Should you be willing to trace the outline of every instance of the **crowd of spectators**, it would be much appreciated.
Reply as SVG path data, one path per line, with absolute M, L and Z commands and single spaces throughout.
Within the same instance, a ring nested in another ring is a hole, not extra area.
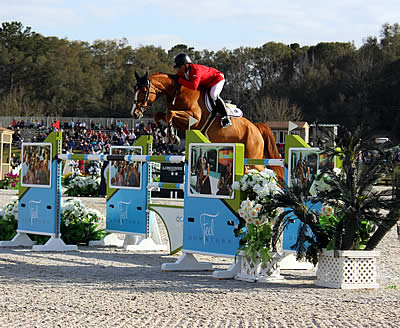
M 182 152 L 171 146 L 167 142 L 166 138 L 165 127 L 161 126 L 156 126 L 153 122 L 148 123 L 138 122 L 133 129 L 129 129 L 127 123 L 120 120 L 113 121 L 109 126 L 105 127 L 98 121 L 92 121 L 88 126 L 85 122 L 78 120 L 60 121 L 60 128 L 63 133 L 63 152 L 91 154 L 108 153 L 111 145 L 124 146 L 132 145 L 142 135 L 153 135 L 153 154 L 160 155 L 181 154 Z M 13 145 L 20 148 L 22 141 L 29 142 L 41 142 L 45 140 L 49 133 L 55 130 L 55 127 L 48 127 L 43 120 L 13 120 L 9 128 L 14 130 L 13 141 Z M 374 158 L 383 159 L 375 154 L 363 153 L 358 157 L 363 163 L 368 164 Z M 29 140 L 23 140 L 22 135 L 22 130 L 30 130 L 34 132 Z M 400 148 L 396 146 L 393 150 L 395 160 L 400 161 Z M 16 166 L 18 163 L 18 157 L 13 154 L 11 162 Z
M 145 125 L 143 122 L 137 122 L 134 129 L 129 129 L 127 123 L 121 120 L 113 121 L 110 126 L 104 127 L 99 121 L 91 122 L 90 126 L 79 120 L 60 121 L 60 130 L 63 131 L 63 150 L 69 152 L 89 154 L 104 153 L 109 153 L 110 146 L 114 145 L 123 146 L 133 145 L 138 138 L 143 135 L 153 135 L 153 154 L 162 155 L 179 154 L 181 152 L 169 145 L 166 139 L 165 127 L 159 126 L 152 122 Z M 13 120 L 10 129 L 14 130 L 13 143 L 15 146 L 19 147 L 22 141 L 31 142 L 41 142 L 45 140 L 48 134 L 56 129 L 55 127 L 47 127 L 43 121 L 19 121 Z M 34 131 L 31 140 L 22 140 L 21 133 L 23 129 L 30 129 Z

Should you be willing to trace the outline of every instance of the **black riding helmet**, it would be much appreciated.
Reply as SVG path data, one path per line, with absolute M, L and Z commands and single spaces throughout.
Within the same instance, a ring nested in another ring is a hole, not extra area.
M 177 68 L 182 65 L 192 63 L 192 62 L 189 56 L 185 53 L 179 53 L 179 54 L 175 56 L 174 60 L 175 66 L 174 64 L 174 68 Z

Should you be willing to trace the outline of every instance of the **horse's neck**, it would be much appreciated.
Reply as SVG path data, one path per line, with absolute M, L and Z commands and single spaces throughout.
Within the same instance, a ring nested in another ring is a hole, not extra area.
M 161 73 L 154 73 L 156 74 L 152 74 L 150 78 L 151 82 L 155 88 L 157 88 L 161 93 L 167 95 L 165 96 L 169 96 L 176 92 L 177 88 L 176 84 L 174 82 L 167 74 Z
M 208 116 L 208 111 L 205 106 L 204 99 L 205 94 L 205 90 L 200 89 L 195 91 L 187 88 L 182 87 L 178 89 L 177 85 L 167 74 L 161 73 L 156 73 L 151 75 L 151 81 L 155 88 L 157 88 L 160 92 L 166 96 L 168 109 L 173 110 L 180 110 L 178 111 L 186 110 L 187 114 L 194 117 L 199 120 L 197 126 L 202 127 L 205 123 Z M 175 106 L 172 105 L 175 99 Z
M 191 116 L 192 116 L 198 120 L 198 123 L 194 126 L 201 128 L 203 127 L 207 120 L 209 113 L 205 105 L 204 96 L 205 98 L 205 90 L 202 88 L 196 91 L 185 88 L 182 93 L 179 97 L 183 100 L 186 106 L 188 111 L 192 112 Z

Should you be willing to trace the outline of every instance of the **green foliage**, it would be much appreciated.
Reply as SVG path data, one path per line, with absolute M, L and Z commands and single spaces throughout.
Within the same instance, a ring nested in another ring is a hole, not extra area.
M 321 227 L 325 232 L 328 236 L 329 242 L 326 247 L 327 250 L 335 250 L 335 244 L 336 232 L 339 226 L 340 222 L 342 222 L 344 218 L 345 213 L 337 213 L 339 214 L 324 215 L 320 215 L 319 219 Z M 365 249 L 367 243 L 375 229 L 374 225 L 372 223 L 365 220 L 361 220 L 359 227 L 356 232 L 356 235 L 353 248 L 357 250 Z
M 0 240 L 10 240 L 16 235 L 17 225 L 18 221 L 14 218 L 7 218 L 3 217 L 0 213 Z
M 70 244 L 83 244 L 88 245 L 90 240 L 100 240 L 105 234 L 105 229 L 100 229 L 99 224 L 102 219 L 98 212 L 90 209 L 87 210 L 79 201 L 72 199 L 67 199 L 64 204 L 61 215 L 61 235 L 65 243 Z
M 275 172 L 269 169 L 262 170 L 261 172 L 252 168 L 247 174 L 243 175 L 241 179 L 233 184 L 232 188 L 238 191 L 240 190 L 246 193 L 247 199 L 242 202 L 238 213 L 242 221 L 238 226 L 235 235 L 240 236 L 240 247 L 237 254 L 244 250 L 247 259 L 256 263 L 257 257 L 260 257 L 263 267 L 266 267 L 268 262 L 271 258 L 269 251 L 271 247 L 272 231 L 271 224 L 277 215 L 277 211 L 266 206 L 273 194 L 278 192 L 279 188 L 277 182 Z
M 75 177 L 75 173 L 74 175 L 71 171 L 71 173 L 67 174 L 63 176 L 62 175 L 61 182 L 63 187 L 66 187 L 70 185 L 72 181 Z
M 99 178 L 96 179 L 91 176 L 85 177 L 77 175 L 71 179 L 68 177 L 64 178 L 64 186 L 66 187 L 66 191 L 63 193 L 67 196 L 76 196 L 87 197 L 91 196 L 98 197 L 100 192 L 100 187 Z
M 245 233 L 242 237 L 243 242 L 244 242 L 243 246 L 239 249 L 238 253 L 243 250 L 247 259 L 251 259 L 255 264 L 257 261 L 257 257 L 260 256 L 264 268 L 267 267 L 267 264 L 271 258 L 269 253 L 272 234 L 272 229 L 270 224 L 266 223 L 258 226 L 254 224 L 247 224 Z
M 398 168 L 391 157 L 390 144 L 375 144 L 368 129 L 360 127 L 353 131 L 345 129 L 342 135 L 336 141 L 338 148 L 325 148 L 324 153 L 330 157 L 336 156 L 342 161 L 342 168 L 339 174 L 335 169 L 328 167 L 321 170 L 319 174 L 308 179 L 295 179 L 292 186 L 284 186 L 281 193 L 275 194 L 268 206 L 272 208 L 284 207 L 284 211 L 275 222 L 273 229 L 272 244 L 276 244 L 285 227 L 290 223 L 293 217 L 297 217 L 301 222 L 296 244 L 292 246 L 297 250 L 298 259 L 305 257 L 316 263 L 318 259 L 318 253 L 324 248 L 339 250 L 373 250 L 379 243 L 385 235 L 400 219 L 400 182 Z M 393 172 L 393 182 L 392 190 L 379 191 L 372 188 L 387 172 Z M 382 155 L 387 160 L 379 159 L 374 160 L 369 164 L 363 164 L 358 157 L 361 152 L 368 152 Z M 311 187 L 320 180 L 329 187 L 317 188 L 318 194 L 312 197 Z M 322 203 L 325 207 L 322 213 L 312 209 L 316 203 Z
M 180 52 L 187 52 L 196 63 L 215 67 L 225 73 L 226 82 L 222 95 L 225 99 L 231 100 L 244 110 L 245 115 L 254 121 L 303 119 L 309 122 L 336 123 L 352 128 L 362 119 L 375 130 L 383 130 L 400 141 L 400 115 L 398 109 L 400 105 L 398 69 L 400 58 L 400 24 L 383 24 L 379 37 L 367 36 L 363 45 L 358 50 L 351 42 L 323 42 L 310 46 L 302 46 L 297 43 L 287 45 L 277 42 L 268 42 L 259 47 L 242 47 L 231 50 L 224 49 L 214 52 L 206 49 L 199 51 L 189 45 L 178 44 L 167 51 L 151 45 L 132 48 L 125 39 L 117 40 L 97 40 L 92 43 L 73 41 L 40 35 L 19 22 L 3 22 L 0 28 L 0 110 L 1 114 L 18 116 L 33 115 L 128 117 L 134 95 L 133 89 L 135 84 L 134 71 L 143 74 L 147 71 L 172 73 L 173 57 Z M 165 102 L 161 100 L 156 102 L 148 114 L 165 109 Z M 285 106 L 271 113 L 274 103 Z

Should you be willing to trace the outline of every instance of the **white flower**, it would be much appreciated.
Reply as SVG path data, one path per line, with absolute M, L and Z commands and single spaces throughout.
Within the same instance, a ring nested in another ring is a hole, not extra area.
M 67 227 L 70 223 L 70 220 L 68 219 L 65 220 L 65 224 Z
M 247 199 L 243 201 L 242 200 L 241 207 L 246 210 L 247 210 L 253 207 L 254 204 L 253 201 L 252 201 L 248 199 Z
M 321 214 L 324 216 L 329 217 L 333 215 L 334 213 L 334 211 L 332 207 L 330 206 L 324 206 L 322 209 Z
M 244 175 L 243 175 L 240 181 L 241 183 L 245 183 L 247 181 L 248 175 L 246 174 Z
M 264 176 L 270 178 L 275 178 L 276 176 L 276 172 L 270 169 L 266 169 L 262 172 L 264 172 Z
M 247 215 L 245 211 L 245 209 L 244 211 L 241 207 L 238 211 L 238 213 L 242 218 L 246 219 Z
M 341 173 L 341 169 L 336 167 L 333 169 L 333 171 L 335 174 L 336 175 L 340 175 Z
M 232 185 L 232 189 L 235 190 L 239 190 L 240 188 L 240 183 L 237 181 L 235 181 Z
M 260 204 L 256 204 L 254 207 L 255 210 L 259 212 L 260 210 L 261 212 L 262 206 L 261 204 Z
M 101 214 L 98 210 L 89 208 L 87 212 L 91 214 L 95 215 L 100 218 L 101 218 Z
M 258 216 L 258 211 L 255 209 L 253 208 L 249 210 L 249 215 L 253 218 L 259 217 Z

